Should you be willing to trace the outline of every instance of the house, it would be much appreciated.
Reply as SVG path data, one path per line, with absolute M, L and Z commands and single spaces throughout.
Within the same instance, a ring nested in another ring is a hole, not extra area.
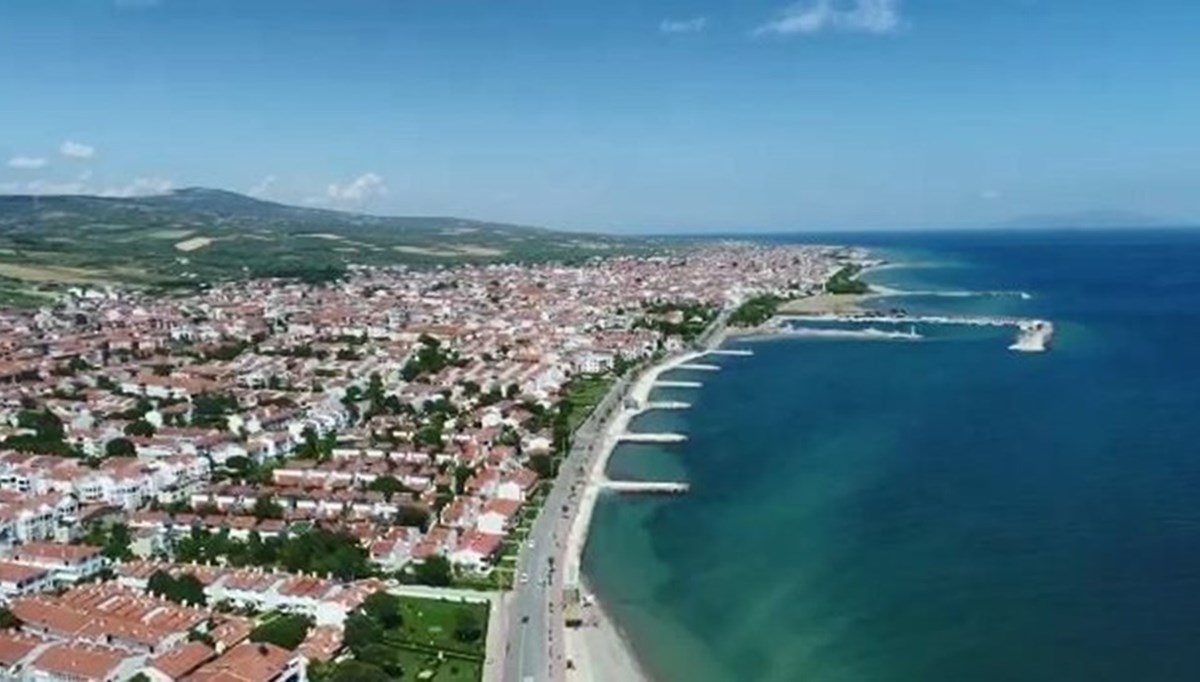
M 133 675 L 140 659 L 114 649 L 77 643 L 56 643 L 45 649 L 27 665 L 25 679 L 29 682 L 91 681 L 104 682 L 124 680 Z
M 589 352 L 582 355 L 576 360 L 576 366 L 579 373 L 584 374 L 602 374 L 612 369 L 615 361 L 615 356 L 611 353 L 607 353 Z
M 152 659 L 146 667 L 141 672 L 153 682 L 171 682 L 182 679 L 216 657 L 216 652 L 206 644 L 197 641 L 188 643 L 171 650 Z
M 539 480 L 536 473 L 530 469 L 522 468 L 502 480 L 496 487 L 496 497 L 505 500 L 524 501 L 533 490 Z
M 40 637 L 14 631 L 0 631 L 0 680 L 23 680 L 24 667 L 27 662 L 38 655 L 50 645 L 49 641 Z
M 13 597 L 48 590 L 54 582 L 50 579 L 50 572 L 43 568 L 4 561 L 0 561 L 0 600 L 6 602 Z
M 482 573 L 490 570 L 492 558 L 497 555 L 503 543 L 504 536 L 473 530 L 464 534 L 457 548 L 451 553 L 449 558 L 452 563 L 473 572 Z
M 57 583 L 74 583 L 98 574 L 106 567 L 107 561 L 103 555 L 100 548 L 88 545 L 66 545 L 43 542 L 31 542 L 12 548 L 9 558 L 10 562 L 46 570 L 50 575 L 50 579 Z
M 243 643 L 233 647 L 218 658 L 202 666 L 187 678 L 189 682 L 307 682 L 307 666 L 304 657 L 270 643 Z
M 489 501 L 484 507 L 482 512 L 479 516 L 475 527 L 482 533 L 493 535 L 505 535 L 512 520 L 521 506 L 521 502 L 516 500 L 502 499 L 497 498 Z

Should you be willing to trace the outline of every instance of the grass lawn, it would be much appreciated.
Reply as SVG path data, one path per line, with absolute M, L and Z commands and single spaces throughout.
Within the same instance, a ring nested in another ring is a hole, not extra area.
M 569 384 L 565 401 L 570 407 L 568 422 L 570 431 L 574 432 L 578 427 L 591 413 L 600 402 L 615 382 L 614 378 L 607 376 L 584 376 L 575 379 Z
M 481 659 L 484 655 L 489 604 L 485 603 L 465 603 L 409 597 L 400 597 L 404 624 L 395 634 L 398 640 L 411 643 L 475 655 Z M 483 636 L 473 643 L 464 643 L 455 638 L 455 631 L 459 616 L 464 611 L 470 613 L 484 630 Z
M 397 659 L 405 673 L 404 680 L 420 680 L 419 674 L 425 671 L 433 671 L 433 677 L 426 678 L 432 682 L 479 682 L 482 678 L 482 662 L 453 659 L 449 658 L 439 661 L 437 656 L 410 650 L 400 650 L 397 655 Z

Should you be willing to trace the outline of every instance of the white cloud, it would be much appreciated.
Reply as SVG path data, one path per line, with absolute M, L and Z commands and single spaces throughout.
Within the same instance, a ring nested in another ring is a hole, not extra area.
M 46 158 L 40 158 L 21 156 L 16 156 L 8 160 L 7 167 L 15 169 L 37 169 L 44 168 L 47 164 Z
M 85 184 L 78 182 L 54 182 L 42 180 L 33 180 L 26 182 L 13 182 L 0 184 L 0 193 L 9 194 L 34 195 L 42 196 L 51 195 L 60 195 L 81 194 L 88 193 Z
M 267 175 L 256 184 L 247 190 L 248 195 L 256 198 L 266 196 L 274 185 L 277 179 L 275 175 Z
M 96 155 L 96 148 L 93 146 L 68 140 L 63 142 L 59 149 L 61 155 L 68 158 L 79 159 L 91 159 Z
M 168 179 L 153 177 L 139 177 L 123 187 L 108 188 L 99 192 L 99 196 L 125 198 L 130 197 L 160 195 L 171 191 L 174 187 L 174 182 Z
M 895 32 L 901 28 L 902 22 L 899 8 L 900 0 L 801 0 L 784 9 L 776 18 L 760 26 L 754 31 L 754 35 L 811 35 L 827 30 L 864 33 L 881 35 Z
M 172 180 L 155 177 L 140 177 L 123 186 L 110 187 L 102 189 L 88 183 L 92 176 L 91 171 L 83 171 L 75 180 L 63 181 L 33 180 L 25 182 L 0 183 L 0 193 L 39 195 L 87 195 L 120 198 L 165 194 L 175 188 Z
M 663 19 L 660 24 L 659 28 L 660 32 L 667 34 L 700 33 L 704 31 L 707 27 L 708 21 L 707 17 L 701 16 L 685 19 Z
M 327 189 L 327 198 L 334 202 L 347 203 L 361 203 L 375 197 L 387 195 L 387 188 L 382 177 L 372 172 L 367 172 L 346 185 L 330 184 Z
M 1003 193 L 1001 191 L 993 189 L 987 189 L 980 192 L 980 199 L 987 201 L 995 201 L 1003 197 Z

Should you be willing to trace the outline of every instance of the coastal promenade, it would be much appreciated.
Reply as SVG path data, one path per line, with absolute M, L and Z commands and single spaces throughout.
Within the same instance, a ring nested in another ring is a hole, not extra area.
M 518 575 L 523 576 L 506 600 L 507 636 L 501 679 L 507 682 L 581 680 L 636 682 L 648 679 L 613 624 L 598 603 L 591 606 L 591 624 L 587 628 L 566 629 L 563 595 L 570 591 L 582 591 L 581 558 L 596 501 L 602 492 L 622 487 L 624 482 L 609 481 L 604 474 L 610 454 L 632 418 L 650 405 L 649 396 L 659 375 L 706 354 L 696 351 L 672 358 L 642 372 L 636 379 L 622 378 L 574 434 L 572 449 L 563 463 L 542 511 L 518 557 Z M 669 493 L 681 492 L 675 483 Z M 573 669 L 567 670 L 567 660 L 572 661 Z M 642 488 L 639 493 L 653 492 Z
M 661 484 L 613 481 L 607 478 L 606 471 L 609 459 L 616 446 L 627 433 L 628 426 L 633 417 L 644 412 L 653 388 L 664 384 L 657 380 L 660 375 L 704 356 L 707 352 L 690 352 L 667 360 L 644 371 L 630 387 L 622 399 L 622 408 L 609 419 L 588 463 L 588 473 L 569 531 L 563 569 L 563 588 L 583 595 L 588 592 L 582 573 L 582 554 L 585 548 L 595 506 L 600 495 L 607 491 L 678 494 L 685 491 L 684 484 L 672 483 Z M 564 635 L 565 655 L 574 666 L 565 679 L 581 682 L 605 682 L 612 680 L 639 682 L 648 680 L 623 638 L 600 604 L 592 599 L 588 622 L 582 627 L 566 629 L 564 620 L 560 622 Z
M 518 552 L 517 573 L 522 577 L 507 597 L 505 607 L 507 627 L 501 679 L 505 682 L 539 682 L 565 679 L 566 660 L 562 643 L 562 567 L 566 562 L 567 539 L 586 479 L 589 463 L 599 449 L 608 419 L 620 409 L 632 383 L 629 378 L 621 378 L 574 433 L 572 449 L 562 463 L 545 502 L 532 527 L 526 543 Z M 639 679 L 619 677 L 613 679 Z
M 616 627 L 598 601 L 590 600 L 588 627 L 566 628 L 564 594 L 587 592 L 581 573 L 581 560 L 596 501 L 601 493 L 625 482 L 610 481 L 605 474 L 609 457 L 634 416 L 648 411 L 654 403 L 648 399 L 661 374 L 709 355 L 746 356 L 752 351 L 715 349 L 723 342 L 725 326 L 730 311 L 724 311 L 696 344 L 702 349 L 668 358 L 633 377 L 622 377 L 574 433 L 571 450 L 561 464 L 546 501 L 517 557 L 517 574 L 522 577 L 503 602 L 506 622 L 503 661 L 497 674 L 485 676 L 485 681 L 524 682 L 645 682 L 649 680 Z M 679 483 L 670 483 L 671 490 L 637 490 L 641 493 L 682 493 Z M 683 402 L 671 402 L 661 409 L 685 409 Z M 700 382 L 688 382 L 680 387 L 697 388 Z

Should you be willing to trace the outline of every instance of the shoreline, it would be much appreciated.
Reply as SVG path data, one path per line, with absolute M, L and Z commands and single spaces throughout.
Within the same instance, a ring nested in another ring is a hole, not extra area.
M 566 557 L 563 573 L 565 585 L 579 588 L 581 599 L 586 596 L 590 603 L 582 608 L 586 611 L 583 626 L 565 628 L 564 644 L 567 657 L 575 667 L 567 672 L 566 679 L 584 682 L 605 682 L 612 680 L 635 682 L 652 682 L 625 634 L 619 628 L 582 576 L 582 557 L 590 530 L 595 507 L 607 479 L 606 470 L 620 435 L 624 433 L 633 417 L 641 414 L 656 381 L 661 374 L 705 356 L 725 339 L 724 331 L 719 329 L 712 335 L 704 351 L 690 351 L 666 358 L 642 371 L 622 398 L 621 408 L 604 424 L 602 441 L 589 462 L 586 483 L 567 538 Z

